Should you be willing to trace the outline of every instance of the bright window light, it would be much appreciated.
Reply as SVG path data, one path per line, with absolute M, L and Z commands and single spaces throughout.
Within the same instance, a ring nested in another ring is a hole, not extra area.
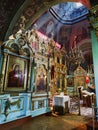
M 76 6 L 79 7 L 84 6 L 80 3 L 78 2 L 77 1 Z

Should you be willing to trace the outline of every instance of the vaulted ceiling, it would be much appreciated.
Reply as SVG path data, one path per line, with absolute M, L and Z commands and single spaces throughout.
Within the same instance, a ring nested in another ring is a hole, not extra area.
M 98 4 L 98 2 L 96 2 L 96 0 L 55 0 L 14 0 L 0 0 L 0 41 L 6 41 L 11 34 L 15 33 L 19 30 L 21 21 L 20 22 L 20 17 L 25 15 L 26 21 L 25 20 L 26 29 L 32 28 L 30 27 L 34 26 L 32 25 L 38 22 L 38 18 L 40 22 L 40 20 L 41 16 L 48 15 L 47 20 L 44 16 L 43 19 L 43 24 L 52 18 L 50 18 L 50 14 L 54 17 L 55 21 L 55 23 L 61 23 L 56 25 L 56 27 L 61 27 L 58 29 L 60 30 L 59 33 L 55 32 L 54 35 L 55 33 L 54 39 L 61 43 L 62 44 L 63 40 L 66 44 L 65 46 L 67 50 L 68 48 L 68 43 L 66 38 L 65 35 L 64 29 L 67 31 L 65 32 L 70 32 L 70 26 L 71 26 L 81 21 L 86 19 L 86 14 L 88 13 L 88 9 L 92 6 L 90 5 Z M 88 62 L 91 62 L 92 58 L 91 60 L 91 41 L 87 41 L 86 40 L 87 44 L 81 44 L 82 50 L 86 54 L 85 57 Z M 58 39 L 58 35 L 62 35 L 62 40 Z M 39 27 L 39 30 L 42 31 L 44 30 L 44 27 Z M 46 33 L 48 33 L 49 35 L 49 31 L 53 28 L 48 28 Z M 83 30 L 87 37 L 87 33 L 84 31 L 86 30 L 82 28 Z M 56 32 L 57 31 L 59 30 L 56 28 Z M 73 4 L 70 2 L 74 2 L 74 3 Z M 75 2 L 79 2 L 78 4 L 76 3 Z M 62 23 L 64 26 L 61 26 Z M 40 25 L 41 26 L 42 22 Z M 88 50 L 87 48 L 88 45 Z M 57 25 L 61 25 L 59 26 Z M 67 27 L 68 25 L 68 29 Z M 80 40 L 79 38 L 78 40 Z M 66 28 L 65 26 L 66 25 Z
M 87 7 L 85 7 L 82 3 L 78 2 L 62 2 L 64 3 L 60 3 L 55 5 L 51 7 L 50 8 L 49 10 L 52 15 L 60 22 L 63 24 L 67 24 L 67 25 L 71 24 L 71 25 L 77 22 L 79 22 L 87 18 L 88 11 Z
M 38 17 L 50 8 L 50 7 L 62 2 L 66 2 L 69 1 L 70 3 L 70 0 L 40 0 L 42 1 L 38 0 L 0 0 L 0 40 L 2 41 L 7 40 L 9 35 L 15 32 L 19 29 L 20 19 L 20 18 L 23 14 L 26 18 L 26 28 L 28 28 L 32 22 L 33 21 L 38 18 L 40 18 Z M 71 2 L 79 2 L 83 3 L 88 9 L 90 7 L 90 3 L 89 0 L 88 1 L 84 0 L 71 0 Z

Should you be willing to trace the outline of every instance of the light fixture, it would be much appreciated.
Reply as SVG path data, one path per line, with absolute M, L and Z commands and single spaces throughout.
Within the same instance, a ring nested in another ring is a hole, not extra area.
M 83 53 L 82 52 L 79 47 L 79 45 L 78 47 L 76 42 L 77 40 L 77 36 L 75 36 L 74 39 L 74 47 L 72 48 L 71 49 L 69 53 L 68 59 L 69 57 L 68 61 L 69 59 L 69 62 L 73 62 L 72 63 L 80 65 L 82 61 L 84 61 Z

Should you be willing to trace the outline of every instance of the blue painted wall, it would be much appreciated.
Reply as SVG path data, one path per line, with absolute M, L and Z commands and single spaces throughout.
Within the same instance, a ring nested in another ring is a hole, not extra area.
M 91 33 L 92 43 L 92 54 L 93 52 L 92 56 L 93 54 L 93 58 L 94 72 L 95 79 L 96 93 L 96 104 L 98 108 L 98 41 L 94 31 L 92 29 Z

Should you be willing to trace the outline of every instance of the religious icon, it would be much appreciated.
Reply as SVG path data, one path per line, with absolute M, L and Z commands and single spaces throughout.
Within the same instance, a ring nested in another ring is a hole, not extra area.
M 42 65 L 42 66 L 37 68 L 37 72 L 36 83 L 36 91 L 38 92 L 47 90 L 46 89 L 46 79 L 47 81 L 46 76 L 46 70 L 44 65 Z
M 74 77 L 70 77 L 68 78 L 67 79 L 67 86 L 69 87 L 73 87 L 74 85 Z
M 8 59 L 6 67 L 5 76 L 4 74 L 5 78 L 5 81 L 3 87 L 4 85 L 4 91 L 15 91 L 13 92 L 18 91 L 23 91 L 27 89 L 27 81 L 28 83 L 27 78 L 28 77 L 27 74 L 28 76 L 27 63 L 28 65 L 27 60 L 14 56 L 8 56 Z
M 14 64 L 13 67 L 12 72 L 11 70 L 8 74 L 8 87 L 23 87 L 24 85 L 24 78 L 21 68 L 20 70 L 20 65 L 18 64 Z

